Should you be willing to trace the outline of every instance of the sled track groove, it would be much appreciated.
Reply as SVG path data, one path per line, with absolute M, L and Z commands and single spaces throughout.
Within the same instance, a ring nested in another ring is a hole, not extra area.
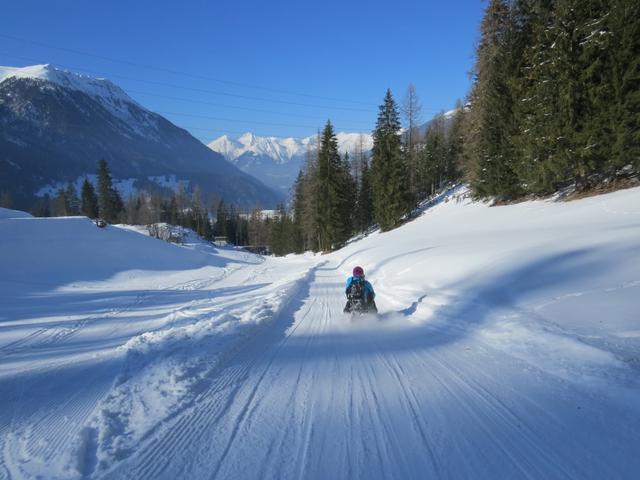
M 120 478 L 124 477 L 140 479 L 165 478 L 188 475 L 190 470 L 194 465 L 184 464 L 178 472 L 170 472 L 171 453 L 175 451 L 175 445 L 196 445 L 207 434 L 211 434 L 217 424 L 227 415 L 237 398 L 238 393 L 244 388 L 254 366 L 273 350 L 275 340 L 278 351 L 299 326 L 300 322 L 295 323 L 289 330 L 284 338 L 276 338 L 280 335 L 273 332 L 274 321 L 270 321 L 265 325 L 260 325 L 242 342 L 232 347 L 230 351 L 223 354 L 217 363 L 206 376 L 211 383 L 204 391 L 199 393 L 185 405 L 150 431 L 142 440 L 138 449 L 139 455 L 124 460 L 98 476 L 106 478 Z M 275 323 L 284 321 L 289 315 L 289 305 L 297 299 L 295 294 L 281 306 L 275 319 Z M 255 391 L 245 406 L 243 419 L 249 411 Z M 308 284 L 312 281 L 314 268 L 304 282 Z M 265 335 L 277 337 L 269 341 L 265 341 Z M 234 429 L 230 445 L 238 432 Z M 202 455 L 210 456 L 210 452 L 206 450 Z M 300 285 L 291 287 L 299 290 Z M 238 422 L 237 429 L 242 425 Z M 268 370 L 268 365 L 263 374 Z
M 137 295 L 135 299 L 120 308 L 108 310 L 99 314 L 90 315 L 74 321 L 71 326 L 59 326 L 43 327 L 0 348 L 0 357 L 13 355 L 20 352 L 36 348 L 58 344 L 71 337 L 89 323 L 98 321 L 111 319 L 135 310 L 145 303 L 171 290 L 200 290 L 212 285 L 226 277 L 229 272 L 226 267 L 221 276 L 202 278 L 178 283 L 156 290 L 149 290 L 145 293 Z

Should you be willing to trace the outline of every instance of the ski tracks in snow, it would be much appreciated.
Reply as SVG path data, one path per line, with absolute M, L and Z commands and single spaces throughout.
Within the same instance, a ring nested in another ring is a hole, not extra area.
M 59 452 L 63 441 L 82 425 L 72 450 L 77 477 L 102 479 L 247 478 L 277 479 L 376 478 L 524 478 L 528 479 L 629 478 L 627 463 L 638 440 L 637 423 L 630 411 L 628 424 L 611 430 L 605 413 L 614 403 L 533 364 L 489 337 L 462 328 L 466 318 L 447 319 L 447 310 L 435 311 L 433 322 L 408 321 L 425 297 L 423 292 L 413 306 L 373 318 L 342 315 L 343 281 L 339 267 L 326 263 L 314 266 L 301 278 L 282 282 L 264 293 L 217 299 L 212 305 L 204 300 L 181 306 L 166 329 L 131 340 L 122 375 L 107 393 L 95 391 L 102 400 L 90 411 L 96 400 L 84 400 L 69 428 L 54 423 L 54 413 L 40 419 L 58 433 L 58 440 L 48 446 L 48 452 Z M 29 448 L 29 456 L 47 460 L 51 457 L 38 451 L 36 434 L 26 429 L 22 438 L 8 439 L 13 448 Z M 241 327 L 233 342 L 217 343 L 228 323 Z M 260 282 L 268 267 L 247 276 L 244 282 Z M 167 399 L 165 404 L 154 405 L 155 394 Z
M 221 362 L 207 389 L 188 407 L 148 437 L 128 459 L 97 477 L 149 479 L 154 478 L 306 478 L 522 478 L 573 479 L 606 475 L 610 478 L 628 478 L 624 461 L 638 436 L 630 426 L 612 436 L 602 415 L 586 415 L 599 412 L 603 400 L 487 343 L 480 337 L 467 338 L 460 334 L 460 321 L 419 326 L 405 320 L 416 309 L 402 310 L 400 321 L 391 314 L 375 319 L 351 319 L 342 314 L 342 279 L 337 268 L 318 267 L 308 286 L 298 292 L 268 328 L 257 330 L 234 354 Z M 604 449 L 603 438 L 621 452 L 606 459 L 589 454 Z M 449 341 L 419 343 L 415 336 L 436 335 Z M 576 438 L 571 427 L 577 425 L 591 435 Z

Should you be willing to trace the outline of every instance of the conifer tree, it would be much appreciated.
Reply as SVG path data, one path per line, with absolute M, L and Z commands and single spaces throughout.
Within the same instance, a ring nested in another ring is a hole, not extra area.
M 316 148 L 309 146 L 306 153 L 304 172 L 302 187 L 303 191 L 302 200 L 302 223 L 303 245 L 304 250 L 308 250 L 317 251 L 321 250 L 320 243 L 320 228 L 319 205 L 318 201 L 320 189 L 318 159 L 319 147 L 321 143 L 320 133 L 318 132 L 316 144 Z
M 317 206 L 319 230 L 319 241 L 318 246 L 319 250 L 330 250 L 339 245 L 347 239 L 351 232 L 350 211 L 351 206 L 350 175 L 349 170 L 339 155 L 337 139 L 330 121 L 328 121 L 322 134 L 318 156 L 317 182 L 318 186 Z
M 517 161 L 512 143 L 515 130 L 513 111 L 514 96 L 511 83 L 517 64 L 513 50 L 516 43 L 515 20 L 511 15 L 505 0 L 491 0 L 485 12 L 481 25 L 481 38 L 477 51 L 477 60 L 474 68 L 475 80 L 470 97 L 471 120 L 474 128 L 469 131 L 466 154 L 474 171 L 470 176 L 474 190 L 480 196 L 494 196 L 507 199 L 516 197 L 522 193 L 516 173 Z
M 168 207 L 168 212 L 167 222 L 173 225 L 177 225 L 179 220 L 179 214 L 177 201 L 176 196 L 174 192 L 170 199 Z
M 51 217 L 51 199 L 48 193 L 43 196 L 43 197 L 36 205 L 35 212 L 35 216 L 40 217 Z
M 0 207 L 5 208 L 11 208 L 12 206 L 12 200 L 10 192 L 6 191 L 2 191 L 1 193 L 0 191 Z
M 124 209 L 123 202 L 118 192 L 113 186 L 111 175 L 106 160 L 100 160 L 98 166 L 98 192 L 97 192 L 100 217 L 110 223 L 114 223 L 118 221 L 119 216 Z
M 60 216 L 66 216 L 69 214 L 68 209 L 68 202 L 66 196 L 66 190 L 60 187 L 57 192 L 56 197 L 54 198 L 52 206 L 53 216 L 59 217 Z
M 292 204 L 293 214 L 293 251 L 296 253 L 302 253 L 305 249 L 303 232 L 304 226 L 303 217 L 304 219 L 304 207 L 305 203 L 304 199 L 305 191 L 305 176 L 302 170 L 300 170 L 297 177 L 294 187 L 293 206 Z
M 391 229 L 399 225 L 403 216 L 412 208 L 410 196 L 406 166 L 403 156 L 400 133 L 401 127 L 397 107 L 390 90 L 387 90 L 383 103 L 380 107 L 376 125 L 373 135 L 373 148 L 371 169 L 374 210 L 375 219 L 383 231 Z
M 279 204 L 276 211 L 276 215 L 271 224 L 271 229 L 269 239 L 269 243 L 271 250 L 275 255 L 280 256 L 293 252 L 293 246 L 291 234 L 292 232 L 292 222 L 283 204 Z
M 228 218 L 225 204 L 223 199 L 220 199 L 217 206 L 216 211 L 215 236 L 227 236 L 228 238 L 227 223 Z
M 65 196 L 67 215 L 78 215 L 80 212 L 80 200 L 78 197 L 76 188 L 74 182 L 69 182 L 65 190 Z
M 555 73 L 555 62 L 553 58 L 556 54 L 551 27 L 553 15 L 551 2 L 537 2 L 529 28 L 531 32 L 530 44 L 525 48 L 523 74 L 517 93 L 518 100 L 515 110 L 518 128 L 514 143 L 520 154 L 520 161 L 518 167 L 518 176 L 525 191 L 533 193 L 546 193 L 556 190 L 559 181 L 567 176 L 565 164 L 557 157 L 559 132 L 561 123 L 559 102 L 560 86 Z
M 442 114 L 438 114 L 431 122 L 426 132 L 425 143 L 421 156 L 419 192 L 422 198 L 428 195 L 432 195 L 443 186 L 448 179 L 447 177 L 450 169 L 448 164 L 450 158 L 447 149 L 445 134 L 444 118 Z
M 447 162 L 446 177 L 448 181 L 458 181 L 460 177 L 460 173 L 463 163 L 463 159 L 462 155 L 463 149 L 463 125 L 464 109 L 461 101 L 456 102 L 455 111 L 446 135 L 446 142 Z
M 360 183 L 358 187 L 358 193 L 355 217 L 355 226 L 358 232 L 363 232 L 369 228 L 374 222 L 374 211 L 371 184 L 371 173 L 367 159 L 363 158 L 360 164 Z
M 637 175 L 640 171 L 640 104 L 640 21 L 640 2 L 633 0 L 617 0 L 612 2 L 610 16 L 608 20 L 612 39 L 610 45 L 612 49 L 608 53 L 613 58 L 612 81 L 614 100 L 612 115 L 613 129 L 613 141 L 611 158 L 608 163 L 608 171 L 613 174 L 624 167 L 631 166 Z
M 343 240 L 348 239 L 353 232 L 355 213 L 358 196 L 358 190 L 356 180 L 352 174 L 353 166 L 348 152 L 345 152 L 341 159 L 342 160 L 339 169 L 339 177 L 341 183 L 339 193 L 340 217 L 344 234 Z
M 92 183 L 86 178 L 85 178 L 82 185 L 81 194 L 81 213 L 92 219 L 97 218 L 99 213 L 98 204 L 98 200 Z

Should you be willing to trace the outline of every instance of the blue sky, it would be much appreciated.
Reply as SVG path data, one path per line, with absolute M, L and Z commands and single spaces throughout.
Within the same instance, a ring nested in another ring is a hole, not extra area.
M 467 93 L 470 84 L 469 73 L 484 3 L 478 0 L 448 1 L 339 1 L 309 2 L 300 0 L 242 1 L 50 1 L 0 2 L 0 65 L 20 66 L 49 62 L 75 71 L 110 78 L 146 108 L 157 111 L 206 142 L 227 132 L 234 137 L 248 130 L 260 135 L 304 137 L 313 133 L 330 118 L 339 131 L 370 131 L 375 123 L 377 108 L 388 86 L 400 102 L 410 81 L 414 83 L 423 105 L 422 119 L 426 120 L 441 110 L 448 110 Z

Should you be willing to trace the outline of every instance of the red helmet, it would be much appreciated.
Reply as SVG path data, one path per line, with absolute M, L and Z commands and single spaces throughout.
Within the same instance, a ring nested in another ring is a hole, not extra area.
M 362 267 L 358 266 L 356 266 L 353 270 L 353 275 L 363 277 L 364 275 L 364 271 Z

